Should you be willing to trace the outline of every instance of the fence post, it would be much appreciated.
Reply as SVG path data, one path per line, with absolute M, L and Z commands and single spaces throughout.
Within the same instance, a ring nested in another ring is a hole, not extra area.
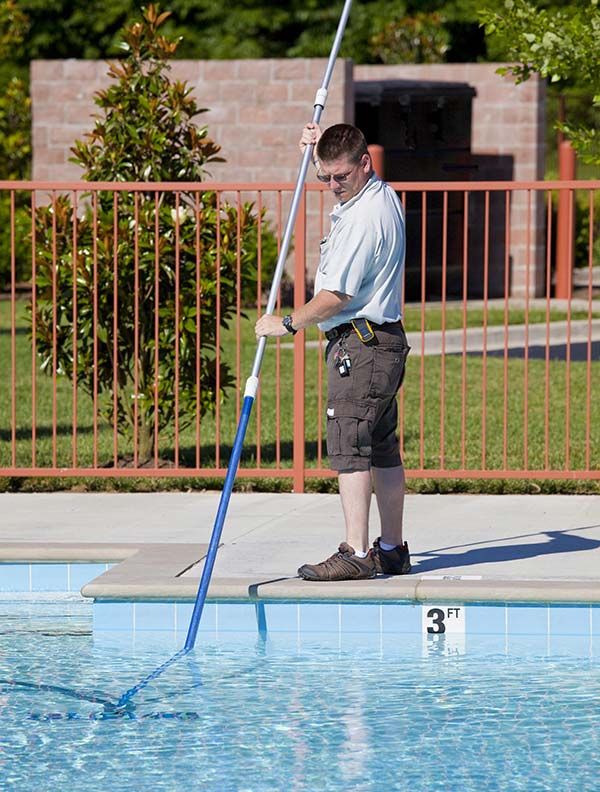
M 305 332 L 294 335 L 294 417 L 293 440 L 293 492 L 298 493 L 304 492 L 305 454 Z M 294 233 L 295 254 L 294 259 L 294 309 L 299 309 L 306 301 L 306 279 L 305 275 L 306 245 L 306 189 L 304 189 L 299 206 Z
M 571 199 L 572 191 L 567 189 L 560 189 L 558 199 L 556 241 L 556 271 L 555 298 L 569 299 L 571 290 L 574 238 L 574 204 Z M 574 180 L 576 176 L 576 154 L 569 141 L 563 140 L 559 146 L 559 180 Z
M 379 178 L 384 179 L 385 177 L 385 154 L 383 146 L 376 144 L 370 144 L 368 147 L 368 151 L 371 158 L 372 165 L 375 172 Z

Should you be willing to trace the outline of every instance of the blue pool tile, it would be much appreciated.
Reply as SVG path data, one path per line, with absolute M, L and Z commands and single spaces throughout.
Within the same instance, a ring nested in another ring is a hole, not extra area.
M 196 644 L 196 648 L 202 653 L 204 647 L 212 646 L 216 648 L 225 647 L 232 648 L 239 647 L 241 651 L 245 647 L 252 647 L 256 648 L 259 640 L 256 628 L 252 631 L 246 630 L 242 631 L 230 630 L 220 630 L 214 633 L 208 632 L 202 635 L 202 641 Z
M 217 607 L 216 603 L 204 603 L 198 631 L 203 632 L 209 631 L 214 633 L 217 623 Z M 194 603 L 176 603 L 176 630 L 179 632 L 188 632 L 193 611 Z
M 509 635 L 547 635 L 548 631 L 548 608 L 545 606 L 511 606 L 508 607 L 508 625 L 507 630 Z
M 504 635 L 506 631 L 506 609 L 504 605 L 495 606 L 479 605 L 466 605 L 466 617 L 465 621 L 467 634 L 482 635 Z
M 30 573 L 29 564 L 0 564 L 0 591 L 5 592 L 30 592 Z
M 547 657 L 549 652 L 549 635 L 513 634 L 506 637 L 506 645 L 505 652 L 512 657 L 525 657 L 529 658 L 538 657 Z
M 189 628 L 190 622 L 192 616 L 194 605 L 193 603 L 175 603 L 175 628 L 177 632 L 187 632 Z M 210 606 L 206 603 L 203 608 L 201 622 L 201 626 L 206 622 L 208 614 L 207 611 Z M 213 625 L 212 629 L 214 629 L 214 605 L 212 605 L 213 613 Z
M 201 627 L 198 632 L 202 634 L 202 642 L 200 648 L 208 646 L 210 644 L 220 644 L 229 638 L 233 639 L 235 637 L 236 633 L 230 632 L 220 634 L 216 631 L 207 629 L 203 631 Z M 246 636 L 248 633 L 237 633 L 237 636 Z
M 339 649 L 344 652 L 351 652 L 359 655 L 362 653 L 372 653 L 381 650 L 382 636 L 381 632 L 370 632 L 366 631 L 356 632 L 352 632 L 342 631 L 339 638 Z
M 93 609 L 93 627 L 94 631 L 98 630 L 119 631 L 124 630 L 133 632 L 134 628 L 133 607 L 133 603 L 123 602 L 94 602 Z
M 277 646 L 281 637 L 288 637 L 295 640 L 296 646 L 298 650 L 304 653 L 311 653 L 316 657 L 323 652 L 340 651 L 341 635 L 339 631 L 333 632 L 302 631 L 296 635 L 282 633 L 274 634 L 273 643 Z
M 299 611 L 299 624 L 301 632 L 315 632 L 338 633 L 340 626 L 340 605 L 335 603 L 301 603 Z
M 98 647 L 116 649 L 127 652 L 131 652 L 135 648 L 136 642 L 135 632 L 122 630 L 118 631 L 103 629 L 101 630 L 94 630 L 93 635 L 93 646 Z
M 600 605 L 591 605 L 592 615 L 591 622 L 592 626 L 592 635 L 600 635 Z
M 507 643 L 506 635 L 504 632 L 496 634 L 486 633 L 474 633 L 469 631 L 466 636 L 466 650 L 468 655 L 472 657 L 488 657 L 491 655 L 502 655 L 506 653 Z M 468 618 L 470 619 L 470 610 Z
M 299 615 L 298 605 L 294 603 L 267 603 L 264 605 L 265 611 L 267 632 L 297 632 Z
M 68 585 L 68 565 L 66 564 L 32 564 L 32 591 L 57 591 L 66 592 L 69 590 Z
M 256 611 L 254 603 L 219 603 L 217 606 L 217 627 L 218 631 L 249 631 L 258 632 Z
M 82 587 L 106 571 L 106 564 L 92 563 L 82 563 L 80 564 L 70 564 L 70 591 L 75 592 L 80 591 Z
M 136 629 L 134 633 L 138 642 L 138 646 L 143 643 L 144 647 L 152 647 L 147 642 L 148 637 L 152 636 L 160 640 L 160 647 L 166 647 L 165 651 L 169 650 L 166 642 L 169 638 L 177 635 L 172 627 L 168 628 L 162 629 L 148 629 L 142 630 Z M 177 649 L 182 648 L 180 645 Z
M 379 634 L 381 631 L 381 606 L 373 604 L 360 604 L 343 604 L 341 607 L 341 630 L 342 634 L 351 633 L 374 633 Z
M 420 605 L 404 604 L 382 604 L 382 628 L 384 633 L 412 633 L 416 634 L 422 632 L 422 614 Z
M 134 603 L 135 631 L 173 631 L 175 628 L 175 603 L 146 602 Z
M 399 668 L 406 659 L 420 658 L 423 654 L 423 644 L 426 639 L 422 634 L 411 632 L 400 633 L 396 632 L 384 632 L 381 636 L 381 648 L 383 655 L 386 659 L 395 659 Z
M 549 638 L 549 656 L 554 657 L 565 656 L 587 658 L 592 655 L 592 637 L 590 634 L 586 635 L 554 635 Z
M 590 610 L 589 606 L 552 606 L 549 608 L 550 620 L 550 627 L 549 631 L 552 636 L 557 635 L 591 635 L 590 620 Z
M 166 654 L 176 642 L 179 649 L 180 647 L 177 641 L 177 637 L 173 630 L 150 630 L 139 633 L 136 630 L 133 635 L 135 649 L 134 654 L 139 655 L 143 657 L 145 653 L 151 653 L 155 651 L 160 651 L 164 648 Z

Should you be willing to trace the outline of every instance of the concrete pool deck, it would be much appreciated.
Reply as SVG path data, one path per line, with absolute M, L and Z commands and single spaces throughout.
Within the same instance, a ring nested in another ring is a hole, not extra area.
M 320 561 L 333 552 L 344 534 L 339 496 L 316 494 L 236 494 L 232 496 L 209 592 L 209 599 L 366 600 L 549 602 L 600 602 L 600 496 L 484 495 L 408 495 L 405 512 L 405 535 L 411 549 L 413 572 L 407 576 L 338 583 L 311 583 L 295 577 L 300 563 Z M 194 600 L 220 493 L 204 493 L 106 494 L 61 493 L 45 494 L 0 494 L 0 562 L 119 562 L 82 589 L 84 595 L 98 599 Z M 375 500 L 372 504 L 371 537 L 378 536 L 378 517 Z

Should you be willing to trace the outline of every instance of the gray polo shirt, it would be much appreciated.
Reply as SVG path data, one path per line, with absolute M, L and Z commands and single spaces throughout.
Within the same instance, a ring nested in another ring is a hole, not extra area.
M 356 318 L 363 317 L 379 324 L 401 320 L 401 291 L 405 252 L 405 235 L 403 210 L 396 194 L 390 186 L 373 174 L 362 190 L 347 202 L 336 205 L 331 213 L 331 226 L 329 235 L 321 242 L 320 262 L 315 280 L 315 294 L 324 289 L 339 292 L 352 297 L 343 310 L 318 325 L 321 330 L 325 331 Z

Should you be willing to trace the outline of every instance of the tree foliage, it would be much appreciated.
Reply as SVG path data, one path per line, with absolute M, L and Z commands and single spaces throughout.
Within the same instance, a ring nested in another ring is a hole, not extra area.
M 4 92 L 0 96 L 0 179 L 23 179 L 28 171 L 31 153 L 31 143 L 29 130 L 31 122 L 31 101 L 23 81 L 14 77 L 8 84 Z
M 24 80 L 11 74 L 0 90 L 0 180 L 25 179 L 29 172 L 31 152 L 31 103 Z M 29 276 L 30 257 L 27 253 L 25 244 L 29 225 L 22 195 L 16 194 L 13 211 L 9 194 L 3 191 L 0 195 L 0 289 L 5 287 L 11 282 L 12 254 L 14 249 L 16 281 L 22 280 Z M 0 65 L 19 50 L 28 28 L 28 20 L 13 0 L 0 0 Z M 11 213 L 14 220 L 14 240 L 11 239 Z
M 502 74 L 510 73 L 518 83 L 526 80 L 536 72 L 554 84 L 568 86 L 574 85 L 589 92 L 594 108 L 600 109 L 600 11 L 596 0 L 583 4 L 549 8 L 538 7 L 525 0 L 505 0 L 502 12 L 490 11 L 482 12 L 481 17 L 487 35 L 495 39 L 496 44 L 512 64 L 499 70 Z M 600 136 L 597 124 L 585 125 L 561 124 L 562 128 L 585 161 L 600 164 Z
M 0 96 L 0 179 L 21 179 L 27 174 L 31 152 L 30 140 L 31 104 L 25 83 L 20 79 L 13 76 L 9 80 Z M 13 0 L 0 0 L 0 62 L 6 61 L 21 44 L 28 29 L 28 20 Z
M 170 35 L 183 38 L 177 57 L 208 59 L 296 57 L 327 56 L 342 7 L 342 0 L 288 0 L 284 3 L 273 0 L 244 0 L 228 5 L 215 0 L 170 0 L 169 9 L 172 13 L 166 27 Z M 131 23 L 138 13 L 139 0 L 114 0 L 110 3 L 88 3 L 83 0 L 18 0 L 19 6 L 31 21 L 26 58 L 102 58 L 115 56 L 118 52 L 119 32 L 123 25 Z M 443 14 L 440 18 L 441 34 L 449 37 L 444 59 L 459 61 L 474 60 L 485 56 L 485 44 L 477 23 L 476 0 L 364 0 L 354 3 L 341 53 L 359 63 L 381 63 L 377 47 L 371 40 L 382 34 L 388 24 L 400 24 L 406 17 L 408 26 L 419 23 L 420 15 Z M 419 48 L 403 50 L 406 62 L 419 62 Z
M 217 317 L 225 326 L 246 297 L 256 297 L 257 251 L 260 236 L 264 269 L 272 269 L 277 247 L 264 219 L 256 215 L 252 204 L 227 205 L 212 192 L 201 191 L 206 165 L 217 160 L 219 148 L 193 119 L 205 110 L 198 107 L 187 84 L 168 79 L 169 62 L 178 44 L 160 31 L 169 15 L 151 5 L 124 33 L 125 60 L 110 65 L 111 85 L 95 97 L 101 112 L 91 133 L 73 146 L 74 161 L 83 167 L 88 181 L 171 181 L 198 182 L 198 189 L 175 192 L 148 190 L 92 193 L 79 208 L 66 196 L 59 196 L 37 213 L 37 344 L 44 368 L 74 378 L 91 395 L 98 394 L 100 412 L 126 438 L 136 437 L 139 458 L 143 463 L 153 453 L 156 426 L 161 433 L 177 421 L 180 429 L 211 408 L 234 383 L 227 364 L 217 361 Z
M 31 121 L 31 103 L 23 81 L 14 77 L 0 94 L 0 179 L 11 180 L 27 178 L 31 153 L 30 125 Z M 8 287 L 12 279 L 12 257 L 14 252 L 15 278 L 17 282 L 26 280 L 30 276 L 31 258 L 29 241 L 31 225 L 26 196 L 20 192 L 16 192 L 13 203 L 8 191 L 1 191 L 0 196 L 0 289 Z M 14 221 L 14 239 L 11 239 L 11 214 Z
M 27 17 L 17 5 L 14 0 L 1 0 L 0 5 L 0 60 L 4 60 L 10 57 L 14 48 L 19 46 L 22 43 L 29 26 L 29 21 Z
M 397 63 L 406 62 L 429 63 L 443 62 L 449 47 L 450 36 L 448 31 L 443 24 L 443 17 L 437 13 L 419 13 L 412 17 L 405 17 L 388 22 L 382 31 L 372 37 L 371 44 L 374 52 L 383 63 Z

